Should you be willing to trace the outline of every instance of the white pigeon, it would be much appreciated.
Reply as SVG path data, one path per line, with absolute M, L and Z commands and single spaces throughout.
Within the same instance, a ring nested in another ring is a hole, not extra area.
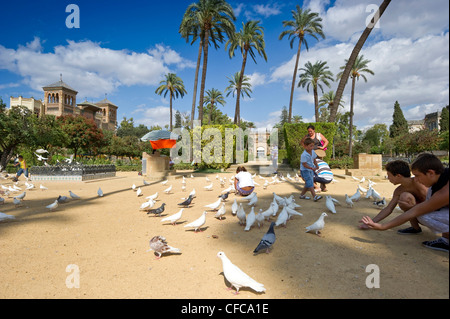
M 363 194 L 367 193 L 367 189 L 366 189 L 360 185 L 358 185 L 358 189 L 363 193 L 365 193 Z
M 371 188 L 372 190 L 371 194 L 372 198 L 376 201 L 381 201 L 382 199 L 381 195 L 375 190 L 376 189 Z
M 372 195 L 373 188 L 371 187 L 369 187 L 367 192 L 365 198 L 370 198 Z
M 345 195 L 345 200 L 347 205 L 353 208 L 353 202 L 351 198 L 346 194 Z
M 24 192 L 14 197 L 18 198 L 16 199 L 23 200 L 25 198 L 26 194 L 26 192 Z
M 244 209 L 242 205 L 242 203 L 241 202 L 239 208 L 237 212 L 237 217 L 239 220 L 239 224 L 241 225 L 245 225 L 246 221 L 246 214 Z
M 136 186 L 134 183 L 131 188 L 132 188 L 132 190 L 136 191 Z
M 268 209 L 265 211 L 261 213 L 263 217 L 267 220 L 269 220 L 271 215 L 273 214 L 273 210 L 274 206 L 273 203 L 271 203 Z
M 0 222 L 7 221 L 7 220 L 11 220 L 15 219 L 15 216 L 6 214 L 1 212 L 0 213 Z
M 156 192 L 156 193 L 147 197 L 146 198 L 146 199 L 151 200 L 155 200 L 158 196 L 158 192 Z
M 293 215 L 302 216 L 303 216 L 303 214 L 299 212 L 296 211 L 288 206 L 285 206 L 285 208 L 288 214 L 288 219 L 291 219 Z
M 264 225 L 264 222 L 265 218 L 262 213 L 262 209 L 260 209 L 260 210 L 256 215 L 256 222 L 258 226 L 258 228 L 259 228 Z
M 200 227 L 204 225 L 206 221 L 206 216 L 207 212 L 205 210 L 200 217 L 192 222 L 184 226 L 186 229 L 186 227 L 190 228 L 194 228 L 195 233 L 196 232 L 200 229 L 200 231 L 201 231 Z
M 163 185 L 166 185 L 168 181 L 169 180 L 166 180 L 160 183 Z
M 288 213 L 285 206 L 283 208 L 277 218 L 277 219 L 275 223 L 275 227 L 276 226 L 284 225 L 282 226 L 286 227 L 286 224 L 289 217 Z
M 22 201 L 21 200 L 16 198 L 15 196 L 13 199 L 13 203 L 15 206 L 16 207 L 20 206 L 22 203 Z
M 40 185 L 40 189 L 43 190 L 47 190 L 49 189 L 41 184 Z
M 232 211 L 232 215 L 236 215 L 238 210 L 238 206 L 236 198 L 235 199 L 232 205 L 231 206 Z
M 254 207 L 252 207 L 250 212 L 246 217 L 246 225 L 244 229 L 244 231 L 249 231 L 250 229 L 254 224 L 256 220 L 256 216 L 254 211 Z
M 35 153 L 35 155 L 36 155 L 38 160 L 41 161 L 46 160 L 49 158 L 44 158 L 44 157 L 40 155 Z
M 328 210 L 334 214 L 336 214 L 336 210 L 333 199 L 330 195 L 326 195 L 326 200 L 325 204 L 328 209 Z
M 278 212 L 279 206 L 275 199 L 272 201 L 273 207 L 273 211 L 272 216 L 276 216 L 277 212 Z
M 255 193 L 255 196 L 253 196 L 247 205 L 249 206 L 253 206 L 257 203 L 258 199 Z
M 356 193 L 351 196 L 350 197 L 350 198 L 353 202 L 358 201 L 359 201 L 360 197 L 361 199 L 361 194 L 359 189 L 358 187 Z
M 48 151 L 44 149 L 38 149 L 34 152 L 41 154 L 48 153 Z
M 360 180 L 359 182 L 362 183 L 365 181 L 365 177 L 363 176 Z
M 258 193 L 254 192 L 244 198 L 247 200 L 250 201 L 255 197 L 258 195 L 256 194 Z
M 204 186 L 204 189 L 210 191 L 211 191 L 213 187 L 213 183 L 209 184 L 211 185 Z
M 167 221 L 171 223 L 171 224 L 175 226 L 177 221 L 181 218 L 184 208 L 181 208 L 180 211 L 172 215 L 166 217 L 162 219 L 161 218 L 161 222 L 163 222 Z
M 217 219 L 222 220 L 222 216 L 225 215 L 226 211 L 225 207 L 225 203 L 222 203 L 222 205 L 219 209 L 215 215 L 215 218 L 219 218 Z
M 186 186 L 184 185 L 182 185 L 181 189 L 184 193 L 186 190 Z
M 323 212 L 317 221 L 311 225 L 306 227 L 306 232 L 314 231 L 316 235 L 318 235 L 320 238 L 320 232 L 324 227 L 325 226 L 324 217 L 329 216 L 324 212 Z
M 211 204 L 203 206 L 209 208 L 212 210 L 217 210 L 219 207 L 222 201 L 222 198 L 219 198 L 218 200 Z
M 222 193 L 230 192 L 235 189 L 234 188 L 233 186 L 229 186 L 229 187 L 223 190 L 222 190 L 221 194 Z
M 155 202 L 154 200 L 150 199 L 148 201 L 143 203 L 142 205 L 141 203 L 140 210 L 148 210 L 152 208 L 154 206 Z
M 52 211 L 58 207 L 59 206 L 58 201 L 59 200 L 54 200 L 56 201 L 51 204 L 45 207 L 48 209 L 51 211 Z
M 224 276 L 229 283 L 236 289 L 236 294 L 238 294 L 241 287 L 248 287 L 258 292 L 265 292 L 266 290 L 263 284 L 256 281 L 250 277 L 239 268 L 230 261 L 224 252 L 218 252 L 217 256 L 222 260 L 223 272 Z
M 76 199 L 80 199 L 80 197 L 69 190 L 69 194 L 71 198 Z
M 211 182 L 209 178 L 207 177 L 205 177 L 206 182 Z
M 139 187 L 136 192 L 137 197 L 144 195 L 142 193 L 142 192 L 141 188 Z
M 360 179 L 356 178 L 355 176 L 351 176 L 353 179 L 359 182 L 360 182 Z
M 273 191 L 273 195 L 274 199 L 278 202 L 277 203 L 283 202 L 285 200 L 280 196 L 279 196 L 274 192 Z
M 194 188 L 189 195 L 193 198 L 197 197 L 196 196 L 196 192 Z
M 97 193 L 99 197 L 103 197 L 104 196 L 103 192 L 99 186 L 98 192 L 97 190 Z
M 149 185 L 151 184 L 144 179 L 143 182 L 144 185 Z
M 165 188 L 164 193 L 169 194 L 171 192 L 172 188 L 173 185 L 171 185 L 166 189 Z
M 30 190 L 35 188 L 34 184 L 28 183 L 26 183 L 26 190 Z

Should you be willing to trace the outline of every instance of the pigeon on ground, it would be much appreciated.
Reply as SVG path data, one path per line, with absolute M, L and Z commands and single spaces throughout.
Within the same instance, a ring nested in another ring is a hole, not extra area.
M 169 180 L 166 180 L 160 183 L 163 185 L 166 185 L 168 181 Z
M 99 197 L 103 197 L 104 196 L 103 192 L 99 186 L 98 192 L 97 190 L 97 193 Z
M 164 194 L 165 193 L 169 194 L 171 192 L 172 188 L 173 185 L 171 185 L 166 189 L 164 190 Z
M 156 201 L 154 201 L 150 199 L 151 200 L 147 200 L 149 201 L 143 203 L 142 205 L 141 203 L 140 210 L 144 210 L 145 211 L 150 209 L 154 206 L 155 202 Z
M 353 208 L 353 202 L 351 198 L 346 194 L 345 195 L 345 200 L 347 205 Z
M 249 206 L 253 206 L 256 205 L 256 204 L 258 200 L 257 195 L 256 197 L 256 193 L 255 196 L 253 196 L 247 205 Z
M 26 194 L 26 192 L 24 192 L 14 197 L 18 198 L 16 199 L 23 200 L 25 198 Z
M 132 188 L 132 190 L 136 191 L 136 186 L 134 183 L 131 188 Z
M 193 197 L 191 198 L 195 198 L 196 196 L 196 192 L 194 188 L 189 195 Z
M 52 211 L 58 207 L 59 206 L 58 201 L 59 200 L 54 200 L 56 201 L 51 204 L 45 207 L 48 209 L 51 211 Z
M 382 199 L 378 201 L 374 201 L 375 206 L 376 204 L 379 208 L 383 208 L 385 207 L 387 203 L 386 202 L 385 197 L 382 198 Z
M 49 189 L 41 184 L 40 185 L 40 189 L 43 190 L 47 190 Z
M 275 222 L 271 222 L 270 226 L 267 232 L 262 238 L 260 242 L 253 252 L 255 254 L 264 249 L 266 250 L 266 253 L 269 253 L 272 246 L 275 242 L 276 238 L 274 231 Z
M 355 181 L 360 182 L 360 179 L 356 178 L 355 176 L 351 176 Z
M 15 216 L 6 214 L 1 212 L 0 213 L 0 222 L 7 221 L 7 220 L 11 220 L 15 219 Z
M 5 199 L 1 197 L 0 198 L 0 204 L 4 204 L 5 203 Z
M 76 199 L 80 199 L 80 197 L 69 190 L 69 194 L 71 198 Z
M 366 194 L 367 193 L 367 189 L 366 189 L 360 185 L 358 185 L 358 189 L 363 193 Z
M 273 215 L 273 210 L 274 206 L 273 203 L 271 203 L 268 209 L 265 211 L 261 213 L 263 217 L 267 220 L 269 220 L 271 215 Z
M 147 197 L 146 198 L 146 199 L 151 200 L 155 200 L 158 196 L 158 192 L 156 192 L 156 193 Z
M 288 219 L 290 219 L 295 215 L 299 216 L 303 216 L 303 214 L 299 212 L 296 211 L 288 206 L 285 206 L 285 208 L 288 214 Z
M 144 179 L 143 182 L 144 185 L 149 185 L 151 184 Z
M 164 212 L 165 208 L 165 205 L 167 204 L 163 203 L 161 206 L 155 209 L 152 209 L 147 212 L 147 214 L 154 214 L 156 216 L 157 214 L 160 218 L 162 216 L 160 215 Z
M 172 215 L 166 217 L 162 219 L 161 218 L 161 222 L 163 222 L 167 221 L 171 223 L 171 224 L 175 226 L 177 221 L 181 218 L 184 208 L 181 208 L 180 211 Z
M 142 192 L 141 188 L 139 187 L 136 192 L 137 197 L 144 195 L 142 193 Z
M 258 193 L 254 192 L 244 198 L 247 200 L 250 201 L 255 197 L 258 195 L 256 194 Z
M 259 229 L 262 225 L 263 226 L 265 218 L 262 214 L 262 209 L 260 209 L 260 210 L 256 215 L 256 222 L 258 226 Z
M 59 197 L 57 199 L 58 203 L 66 203 L 68 201 L 68 197 L 59 195 Z
M 220 197 L 218 200 L 213 203 L 203 206 L 209 208 L 211 210 L 217 210 L 219 207 L 222 201 L 222 200 Z
M 180 249 L 169 246 L 166 241 L 165 237 L 161 236 L 155 236 L 150 240 L 149 245 L 150 243 L 150 248 L 147 252 L 152 250 L 158 255 L 155 259 L 160 259 L 163 253 L 173 252 L 176 253 L 181 253 Z
M 356 192 L 356 193 L 351 196 L 350 197 L 350 198 L 353 202 L 358 201 L 359 201 L 360 197 L 361 199 L 361 194 L 359 188 L 358 188 Z
M 283 227 L 286 227 L 286 224 L 289 217 L 289 215 L 286 209 L 286 207 L 283 207 L 282 211 L 280 213 L 277 218 L 276 223 L 275 221 L 275 226 L 278 226 L 283 225 Z
M 320 233 L 320 232 L 324 227 L 325 223 L 324 221 L 324 217 L 329 216 L 324 212 L 323 212 L 317 221 L 311 225 L 306 227 L 306 232 L 314 231 L 316 235 L 321 236 Z
M 371 197 L 376 201 L 381 201 L 383 198 L 381 196 L 375 189 L 371 188 L 372 192 L 371 190 Z
M 239 208 L 237 212 L 237 216 L 239 220 L 239 224 L 241 225 L 245 225 L 246 223 L 246 214 L 244 209 L 242 205 L 242 203 L 240 203 L 239 206 Z
M 213 183 L 209 184 L 211 185 L 204 186 L 204 189 L 208 191 L 211 191 L 213 187 Z
M 225 203 L 222 203 L 222 205 L 219 209 L 215 215 L 215 218 L 219 218 L 217 219 L 222 220 L 222 216 L 225 215 L 226 211 L 225 207 Z
M 272 201 L 273 207 L 273 211 L 272 215 L 273 217 L 276 216 L 277 212 L 278 212 L 279 206 L 276 200 L 275 199 Z
M 246 225 L 244 229 L 244 231 L 249 231 L 250 229 L 254 224 L 256 220 L 256 216 L 254 211 L 254 207 L 252 207 L 250 213 L 247 215 L 246 220 Z
M 233 286 L 236 290 L 236 294 L 238 294 L 241 287 L 248 287 L 258 292 L 262 292 L 267 291 L 263 284 L 259 283 L 250 277 L 239 268 L 230 261 L 224 252 L 218 252 L 217 256 L 222 260 L 223 272 L 225 278 L 231 285 L 230 290 Z
M 371 197 L 372 195 L 373 188 L 371 187 L 369 187 L 367 192 L 365 198 L 367 198 L 367 199 Z
M 206 221 L 206 216 L 207 212 L 205 210 L 200 217 L 192 222 L 183 227 L 194 228 L 194 232 L 196 232 L 199 230 L 201 231 L 200 227 L 204 225 Z
M 236 198 L 231 206 L 232 211 L 232 215 L 236 215 L 237 214 L 238 206 Z
M 224 193 L 218 196 L 218 197 L 222 198 L 223 202 L 224 201 L 228 198 L 229 192 L 225 192 L 227 193 Z
M 189 207 L 189 206 L 191 203 L 193 199 L 193 197 L 194 196 L 190 195 L 189 196 L 186 200 L 181 203 L 178 203 L 179 206 Z
M 326 195 L 326 202 L 325 204 L 329 211 L 333 213 L 334 214 L 336 214 L 336 209 L 334 203 L 336 200 L 331 197 L 330 195 Z

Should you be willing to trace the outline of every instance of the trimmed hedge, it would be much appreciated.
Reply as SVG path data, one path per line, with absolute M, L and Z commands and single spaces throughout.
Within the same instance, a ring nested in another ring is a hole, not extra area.
M 332 154 L 333 139 L 336 133 L 336 125 L 333 123 L 285 123 L 283 127 L 285 135 L 285 144 L 287 152 L 287 157 L 291 166 L 291 167 L 298 168 L 300 167 L 300 158 L 302 153 L 304 149 L 300 144 L 300 142 L 307 133 L 307 127 L 310 125 L 314 125 L 316 133 L 320 133 L 326 137 L 329 142 L 324 160 L 326 161 L 331 158 Z

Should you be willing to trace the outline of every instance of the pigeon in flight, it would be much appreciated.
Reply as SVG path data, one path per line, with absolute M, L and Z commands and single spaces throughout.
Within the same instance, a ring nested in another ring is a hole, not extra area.
M 223 273 L 226 279 L 236 290 L 235 295 L 239 294 L 239 289 L 242 287 L 248 287 L 258 292 L 263 292 L 267 290 L 264 285 L 256 281 L 250 277 L 239 268 L 230 261 L 224 252 L 218 252 L 217 256 L 222 260 Z
M 275 222 L 271 222 L 270 226 L 267 232 L 262 238 L 260 242 L 253 252 L 255 254 L 262 250 L 266 249 L 266 253 L 270 253 L 270 249 L 275 242 L 276 238 L 274 231 Z
M 152 209 L 147 212 L 147 214 L 154 214 L 156 216 L 157 214 L 160 218 L 162 216 L 160 215 L 164 212 L 165 208 L 165 205 L 167 204 L 163 203 L 161 206 L 155 209 Z
M 150 251 L 152 250 L 158 255 L 155 259 L 160 259 L 163 253 L 167 253 L 172 252 L 177 253 L 181 253 L 180 249 L 169 246 L 166 241 L 165 237 L 161 236 L 155 236 L 150 240 L 149 245 L 150 243 L 150 249 L 146 251 Z

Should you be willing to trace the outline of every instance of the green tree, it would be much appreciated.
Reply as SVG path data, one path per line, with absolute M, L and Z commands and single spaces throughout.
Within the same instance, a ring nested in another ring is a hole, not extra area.
M 366 66 L 370 63 L 370 60 L 364 60 L 364 56 L 362 55 L 357 57 L 351 69 L 350 77 L 352 80 L 351 101 L 350 104 L 350 130 L 349 139 L 350 137 L 349 144 L 349 156 L 352 157 L 352 131 L 353 127 L 354 105 L 354 99 L 356 80 L 362 77 L 366 83 L 367 79 L 364 73 L 367 73 L 373 75 L 375 73 Z M 344 76 L 345 72 L 346 66 L 341 67 L 342 72 L 338 73 L 337 78 Z M 348 62 L 346 59 L 346 65 Z M 330 116 L 331 118 L 331 113 Z
M 222 92 L 214 88 L 212 88 L 206 92 L 205 100 L 204 103 L 207 107 L 209 111 L 208 114 L 208 125 L 212 124 L 211 123 L 211 118 L 216 109 L 216 105 L 219 104 L 223 106 L 226 104 Z
M 449 107 L 447 104 L 447 106 L 443 108 L 441 112 L 440 125 L 440 131 L 441 133 L 447 131 L 449 131 Z
M 241 82 L 240 80 L 241 78 L 240 71 L 237 71 L 232 78 L 228 77 L 227 77 L 229 80 L 229 84 L 227 88 L 225 88 L 226 96 L 228 97 L 231 93 L 234 98 L 236 92 L 237 95 L 238 89 L 239 87 L 239 90 L 241 97 L 244 97 L 244 93 L 247 97 L 250 97 L 250 93 L 252 93 L 250 81 L 249 77 L 245 75 L 243 77 Z
M 267 57 L 265 51 L 265 47 L 263 27 L 259 25 L 260 21 L 249 21 L 242 24 L 242 28 L 239 32 L 234 34 L 226 43 L 226 49 L 229 45 L 229 55 L 231 59 L 234 55 L 236 49 L 239 48 L 243 59 L 241 67 L 239 83 L 236 96 L 236 107 L 235 111 L 234 124 L 240 125 L 240 96 L 241 84 L 243 80 L 248 54 L 256 64 L 255 51 L 267 61 Z
M 164 95 L 165 98 L 168 92 L 169 93 L 170 109 L 170 132 L 173 128 L 172 123 L 173 119 L 172 108 L 172 102 L 174 98 L 178 98 L 179 96 L 183 97 L 187 93 L 185 89 L 183 81 L 176 74 L 172 73 L 165 74 L 165 79 L 160 82 L 160 86 L 156 89 L 155 93 L 159 95 Z
M 330 111 L 333 106 L 335 96 L 335 92 L 332 90 L 328 92 L 323 94 L 321 98 L 319 100 L 319 112 L 321 112 L 320 118 L 320 122 L 327 122 L 329 117 Z M 343 107 L 345 102 L 342 99 L 340 102 L 340 106 Z
M 203 55 L 203 62 L 201 82 L 199 102 L 199 115 L 198 119 L 202 122 L 203 116 L 204 95 L 205 89 L 208 59 L 208 51 L 211 39 L 213 37 L 221 42 L 224 33 L 230 38 L 235 31 L 234 20 L 236 20 L 232 7 L 224 0 L 201 0 L 196 3 L 190 4 L 186 10 L 185 15 L 185 28 L 194 34 L 200 36 L 202 45 Z
M 368 129 L 363 136 L 362 142 L 368 144 L 370 148 L 368 153 L 375 154 L 382 154 L 384 150 L 384 146 L 385 142 L 389 137 L 389 133 L 385 124 L 376 124 Z
M 293 75 L 290 94 L 288 122 L 291 123 L 293 97 L 297 75 L 298 66 L 302 44 L 304 44 L 308 52 L 309 49 L 306 36 L 310 36 L 318 40 L 318 35 L 324 39 L 326 38 L 322 30 L 322 19 L 320 18 L 318 13 L 313 12 L 309 9 L 303 10 L 298 4 L 296 7 L 296 11 L 291 11 L 293 20 L 289 20 L 283 21 L 283 28 L 291 28 L 282 32 L 279 37 L 280 41 L 286 34 L 290 40 L 290 44 L 291 50 L 296 39 L 299 40 L 297 51 L 296 60 Z
M 68 137 L 66 147 L 72 149 L 74 154 L 75 159 L 80 151 L 92 152 L 96 153 L 99 148 L 102 147 L 102 143 L 104 139 L 102 130 L 98 128 L 94 121 L 92 119 L 88 119 L 82 116 L 65 115 L 56 118 L 63 130 Z
M 408 133 L 408 123 L 404 116 L 403 112 L 397 100 L 394 105 L 393 122 L 389 128 L 389 135 L 391 138 Z
M 341 77 L 336 92 L 335 100 L 332 108 L 330 113 L 329 122 L 335 122 L 336 117 L 339 103 L 342 97 L 346 84 L 356 60 L 365 42 L 370 34 L 372 30 L 379 20 L 388 6 L 392 0 L 384 0 L 363 32 L 355 46 L 348 60 Z
M 298 86 L 303 88 L 306 86 L 308 93 L 311 86 L 312 87 L 314 96 L 315 112 L 315 121 L 319 123 L 319 108 L 318 89 L 319 87 L 322 93 L 324 92 L 322 84 L 331 87 L 330 82 L 328 81 L 333 81 L 333 73 L 328 69 L 327 62 L 321 61 L 317 61 L 314 65 L 308 61 L 305 65 L 305 67 L 300 69 L 300 71 L 304 71 L 304 73 L 300 74 L 300 80 Z

